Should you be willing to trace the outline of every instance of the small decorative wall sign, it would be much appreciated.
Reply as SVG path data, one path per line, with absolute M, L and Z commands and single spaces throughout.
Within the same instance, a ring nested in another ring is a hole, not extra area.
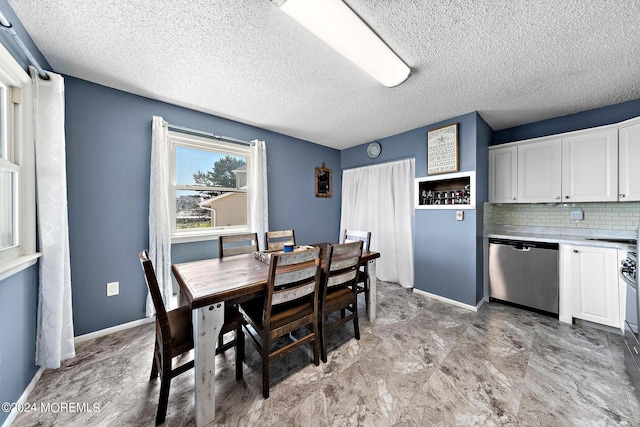
M 326 168 L 323 162 L 322 167 L 315 167 L 315 181 L 316 197 L 331 198 L 331 169 Z
M 458 123 L 432 130 L 427 132 L 427 174 L 430 175 L 453 172 L 457 172 L 459 168 L 457 124 Z

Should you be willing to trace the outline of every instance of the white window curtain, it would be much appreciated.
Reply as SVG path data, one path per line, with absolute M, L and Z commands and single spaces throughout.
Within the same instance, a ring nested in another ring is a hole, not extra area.
M 154 115 L 152 123 L 152 139 L 149 208 L 149 258 L 153 264 L 166 309 L 171 311 L 176 305 L 173 295 L 173 288 L 171 276 L 171 229 L 169 191 L 171 174 L 170 169 L 170 145 L 168 139 L 168 124 L 162 118 Z M 146 317 L 151 317 L 155 312 L 151 296 L 148 291 L 146 305 Z
M 34 68 L 30 67 L 33 85 L 37 197 L 38 213 L 39 249 L 42 254 L 40 261 L 40 281 L 37 326 L 36 353 L 36 365 L 47 368 L 59 368 L 61 361 L 75 356 L 72 306 L 68 227 L 66 167 L 65 152 L 65 126 L 64 79 L 58 74 L 47 72 L 50 80 L 42 80 Z
M 250 219 L 249 223 L 251 231 L 257 233 L 259 244 L 263 239 L 264 234 L 268 229 L 268 197 L 267 174 L 266 146 L 265 141 L 255 140 L 251 142 L 251 156 L 252 160 L 250 164 L 249 176 L 250 198 Z
M 413 256 L 413 217 L 414 209 L 413 198 L 415 159 L 402 160 L 347 170 L 343 171 L 342 188 L 341 230 L 351 229 L 371 232 L 371 251 L 381 252 L 381 258 L 377 260 L 376 267 L 377 278 L 384 281 L 396 282 L 407 288 L 412 288 L 414 283 Z

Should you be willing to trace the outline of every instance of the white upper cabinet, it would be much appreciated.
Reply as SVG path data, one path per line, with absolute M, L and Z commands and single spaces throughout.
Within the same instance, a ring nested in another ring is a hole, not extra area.
M 492 203 L 513 203 L 518 201 L 517 196 L 517 169 L 518 165 L 517 158 L 517 147 L 512 146 L 508 147 L 491 149 L 489 151 L 489 201 Z
M 558 203 L 628 201 L 640 201 L 640 126 L 640 116 L 621 123 L 490 147 L 489 152 L 489 201 L 493 203 Z
M 562 201 L 569 202 L 618 201 L 618 133 L 617 129 L 588 131 L 574 136 L 562 138 Z
M 541 140 L 517 146 L 517 176 L 517 202 L 522 203 L 528 203 L 561 202 L 561 182 L 562 153 L 561 138 L 552 138 L 554 139 Z
M 640 201 L 640 123 L 637 124 L 625 127 L 619 129 L 619 201 Z

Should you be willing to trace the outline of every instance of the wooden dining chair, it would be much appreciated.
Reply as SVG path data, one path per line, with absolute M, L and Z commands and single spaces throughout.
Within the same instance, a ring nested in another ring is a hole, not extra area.
M 269 231 L 265 232 L 265 246 L 264 246 L 266 250 L 282 250 L 285 244 L 290 244 L 295 246 L 295 235 L 294 230 L 284 230 L 280 231 Z
M 246 254 L 258 251 L 258 240 L 257 233 L 244 233 L 246 234 L 230 235 L 223 235 L 218 237 L 218 254 L 219 258 L 243 254 Z
M 345 229 L 340 239 L 340 243 L 346 243 L 356 241 L 362 241 L 363 245 L 362 252 L 370 252 L 371 232 L 366 231 L 352 230 Z M 357 284 L 358 285 L 357 292 L 358 294 L 363 293 L 365 294 L 365 305 L 368 313 L 369 309 L 369 282 L 368 265 L 366 264 L 359 269 Z
M 191 307 L 181 306 L 173 310 L 166 311 L 152 263 L 149 259 L 147 251 L 143 250 L 139 254 L 139 259 L 145 275 L 145 280 L 150 291 L 156 314 L 156 333 L 154 353 L 150 377 L 150 381 L 156 379 L 160 374 L 161 382 L 158 406 L 156 416 L 156 425 L 162 424 L 166 416 L 171 379 L 195 367 L 193 359 L 173 369 L 173 359 L 188 352 L 194 348 L 192 319 Z M 223 326 L 220 332 L 220 337 L 235 330 L 235 338 L 222 346 L 216 348 L 216 355 L 236 346 L 236 379 L 240 380 L 243 376 L 244 346 L 243 317 L 235 307 L 225 307 L 225 318 Z
M 283 254 L 274 254 L 270 260 L 267 290 L 265 297 L 256 299 L 240 304 L 249 325 L 246 329 L 262 359 L 263 393 L 264 398 L 269 398 L 269 366 L 272 361 L 308 343 L 312 345 L 314 365 L 319 365 L 318 296 L 321 275 L 320 262 L 320 248 L 312 249 Z M 279 338 L 297 329 L 304 330 L 307 334 L 279 347 L 271 348 L 273 343 Z
M 348 243 L 328 246 L 324 255 L 323 280 L 319 307 L 320 317 L 320 329 L 321 357 L 323 362 L 327 363 L 327 332 L 353 320 L 355 339 L 360 339 L 357 304 L 357 281 L 363 244 L 362 240 Z M 330 314 L 339 311 L 344 314 L 346 309 L 351 314 L 343 315 L 331 323 L 327 323 Z

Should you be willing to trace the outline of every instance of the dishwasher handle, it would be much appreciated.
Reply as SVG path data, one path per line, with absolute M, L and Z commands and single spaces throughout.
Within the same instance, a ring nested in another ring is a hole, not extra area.
M 512 249 L 523 252 L 529 252 L 533 248 L 539 249 L 543 249 L 558 250 L 559 246 L 558 243 L 545 242 L 535 241 L 527 241 L 506 239 L 490 238 L 489 241 L 490 244 L 507 245 L 512 247 Z

